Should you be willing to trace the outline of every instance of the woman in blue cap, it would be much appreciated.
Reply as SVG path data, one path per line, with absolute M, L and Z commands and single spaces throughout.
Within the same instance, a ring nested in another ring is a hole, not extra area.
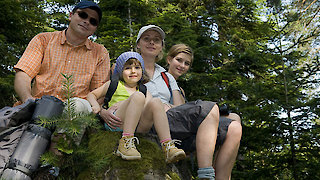
M 113 113 L 123 119 L 123 125 L 115 129 L 110 125 L 106 123 L 105 124 L 106 129 L 112 131 L 123 131 L 116 154 L 126 160 L 136 160 L 141 159 L 141 155 L 137 150 L 135 146 L 135 141 L 139 142 L 137 138 L 134 135 L 135 131 L 141 133 L 148 133 L 153 124 L 159 137 L 162 148 L 165 152 L 167 163 L 175 162 L 181 159 L 185 158 L 185 152 L 181 149 L 176 148 L 174 144 L 176 140 L 172 140 L 171 137 L 168 122 L 164 108 L 159 98 L 152 98 L 151 94 L 146 90 L 146 95 L 139 91 L 139 87 L 148 81 L 147 77 L 144 70 L 144 61 L 140 54 L 133 52 L 124 52 L 117 58 L 113 78 L 119 79 L 119 81 L 115 91 L 111 99 L 108 103 L 108 107 L 117 106 L 117 110 L 113 112 Z M 91 105 L 94 113 L 100 113 L 101 108 L 96 99 L 103 98 L 106 94 L 112 81 L 107 81 L 104 85 L 96 89 L 88 94 L 87 99 Z

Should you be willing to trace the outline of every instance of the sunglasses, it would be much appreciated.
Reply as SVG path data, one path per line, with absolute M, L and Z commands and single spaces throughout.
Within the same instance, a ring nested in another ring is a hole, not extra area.
M 79 11 L 77 12 L 76 12 L 80 18 L 85 20 L 85 18 L 86 20 L 89 16 L 86 12 L 82 11 Z M 94 26 L 98 26 L 98 20 L 94 18 L 92 18 L 90 17 L 89 22 L 90 24 Z

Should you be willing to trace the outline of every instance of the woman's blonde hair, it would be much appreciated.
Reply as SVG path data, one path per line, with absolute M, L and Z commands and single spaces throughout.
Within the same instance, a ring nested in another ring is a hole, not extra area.
M 187 45 L 185 44 L 177 44 L 173 46 L 172 46 L 169 51 L 168 50 L 167 57 L 168 57 L 174 58 L 176 56 L 180 53 L 184 53 L 190 55 L 191 57 L 191 64 L 192 64 L 194 56 L 193 53 L 192 49 Z

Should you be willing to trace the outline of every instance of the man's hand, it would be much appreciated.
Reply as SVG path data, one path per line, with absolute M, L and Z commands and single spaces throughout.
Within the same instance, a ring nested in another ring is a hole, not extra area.
M 107 109 L 101 109 L 100 114 L 99 114 L 102 119 L 104 120 L 107 125 L 114 129 L 117 127 L 120 127 L 123 123 L 121 119 L 113 114 L 118 108 L 117 106 L 113 106 Z
M 100 105 L 96 106 L 92 106 L 92 110 L 94 114 L 96 114 L 100 112 L 101 110 L 101 109 Z

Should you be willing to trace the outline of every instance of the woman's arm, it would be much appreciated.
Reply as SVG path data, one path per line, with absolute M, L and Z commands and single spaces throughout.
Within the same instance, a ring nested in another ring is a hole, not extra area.
M 184 89 L 180 87 L 180 96 L 183 102 L 183 104 L 186 103 L 185 94 L 184 90 L 182 90 Z
M 92 107 L 93 112 L 96 114 L 100 112 L 101 108 L 97 100 L 98 99 L 104 97 L 109 87 L 110 83 L 110 81 L 107 81 L 105 84 L 96 89 L 89 93 L 88 92 L 87 99 L 91 105 Z
M 173 90 L 172 92 L 173 100 L 173 104 L 174 106 L 178 106 L 182 104 L 184 104 L 184 100 L 183 100 L 182 96 L 178 90 Z

